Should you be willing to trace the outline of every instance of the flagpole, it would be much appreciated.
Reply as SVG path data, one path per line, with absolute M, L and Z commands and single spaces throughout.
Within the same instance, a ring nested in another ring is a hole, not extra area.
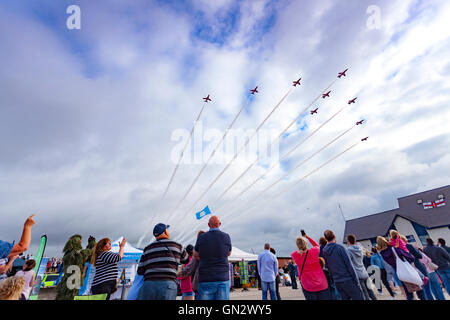
M 338 206 L 340 210 L 342 217 L 345 223 L 346 223 L 346 220 L 343 212 L 340 204 L 338 202 Z

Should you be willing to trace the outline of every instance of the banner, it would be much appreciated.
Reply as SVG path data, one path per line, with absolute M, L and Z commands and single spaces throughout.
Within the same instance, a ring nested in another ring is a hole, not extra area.
M 42 258 L 45 251 L 47 240 L 47 236 L 43 235 L 41 238 L 39 247 L 33 259 L 36 261 L 36 265 L 33 271 L 35 272 L 35 282 L 30 294 L 29 300 L 37 300 L 42 280 L 44 276 L 46 269 L 48 258 Z
M 86 263 L 85 266 L 86 268 L 87 266 L 85 278 L 83 280 L 83 285 L 80 287 L 78 295 L 80 296 L 85 295 L 89 295 L 95 273 L 95 267 L 93 267 L 90 263 Z
M 248 273 L 248 262 L 243 260 L 239 262 L 240 273 L 241 277 L 241 284 L 247 284 L 249 280 Z

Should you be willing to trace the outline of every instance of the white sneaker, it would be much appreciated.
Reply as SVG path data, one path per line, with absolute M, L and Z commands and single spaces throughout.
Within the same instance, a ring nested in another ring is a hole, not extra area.
M 395 300 L 395 298 L 391 297 L 389 297 L 389 300 Z

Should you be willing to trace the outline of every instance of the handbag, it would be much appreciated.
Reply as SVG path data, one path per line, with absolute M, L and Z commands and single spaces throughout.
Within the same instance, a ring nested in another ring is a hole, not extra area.
M 302 282 L 301 284 L 301 279 L 303 271 L 304 266 L 309 252 L 309 249 L 306 253 L 303 264 L 302 265 L 301 271 L 299 275 L 299 279 L 300 283 L 302 286 L 303 288 Z
M 428 261 L 427 259 L 426 265 L 430 270 L 435 271 L 439 268 L 438 266 L 431 261 L 431 259 L 429 259 Z
M 408 292 L 412 293 L 418 291 L 422 290 L 422 287 L 418 286 L 418 285 L 407 282 L 403 282 L 403 283 L 405 286 Z
M 418 286 L 422 286 L 423 282 L 415 268 L 408 262 L 406 261 L 401 260 L 398 256 L 394 248 L 391 248 L 396 258 L 396 264 L 397 268 L 396 272 L 398 277 L 400 281 L 417 285 Z

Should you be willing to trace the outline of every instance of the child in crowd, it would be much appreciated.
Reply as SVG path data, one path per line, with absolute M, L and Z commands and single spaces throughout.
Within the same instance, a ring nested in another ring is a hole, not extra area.
M 409 253 L 409 251 L 406 246 L 406 242 L 402 240 L 399 233 L 395 230 L 390 230 L 390 243 L 389 243 L 392 247 L 399 248 Z

